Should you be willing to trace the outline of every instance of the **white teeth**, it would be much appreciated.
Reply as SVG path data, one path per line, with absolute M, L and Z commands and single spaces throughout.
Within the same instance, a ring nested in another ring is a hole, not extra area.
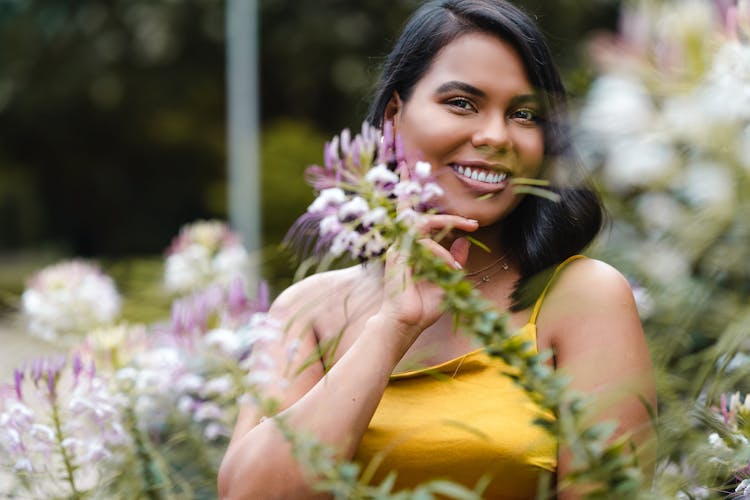
M 501 183 L 507 179 L 508 175 L 507 173 L 494 173 L 477 170 L 472 170 L 471 168 L 457 165 L 453 166 L 453 168 L 457 173 L 465 177 L 481 182 L 493 184 L 497 184 Z

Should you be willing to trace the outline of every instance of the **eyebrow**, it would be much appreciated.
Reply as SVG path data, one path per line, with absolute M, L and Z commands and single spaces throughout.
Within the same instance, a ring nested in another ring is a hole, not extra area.
M 436 93 L 439 94 L 448 93 L 458 91 L 464 92 L 478 98 L 486 98 L 487 94 L 482 90 L 470 84 L 461 81 L 453 80 L 442 84 L 436 89 Z M 540 100 L 538 95 L 534 93 L 515 95 L 512 100 L 514 104 L 517 104 L 530 102 L 539 104 Z
M 442 84 L 436 89 L 436 93 L 440 94 L 447 93 L 455 91 L 461 91 L 480 98 L 486 98 L 486 93 L 480 89 L 474 86 L 464 82 L 453 80 L 454 81 L 449 81 Z

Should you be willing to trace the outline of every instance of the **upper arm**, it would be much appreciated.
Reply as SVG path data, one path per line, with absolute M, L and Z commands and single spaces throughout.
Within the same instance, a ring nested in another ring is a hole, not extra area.
M 562 274 L 545 303 L 539 318 L 540 329 L 546 326 L 551 329 L 550 343 L 554 348 L 557 370 L 570 377 L 570 388 L 591 398 L 590 417 L 592 421 L 616 420 L 618 424 L 614 438 L 628 432 L 639 447 L 639 456 L 648 474 L 653 460 L 653 433 L 651 417 L 656 405 L 655 390 L 651 360 L 631 289 L 626 279 L 614 268 L 597 260 L 583 259 L 573 263 Z M 561 456 L 560 472 L 565 473 L 570 466 L 568 457 Z
M 324 375 L 323 366 L 319 359 L 319 351 L 315 327 L 315 318 L 320 307 L 322 298 L 319 293 L 313 293 L 319 279 L 308 279 L 287 288 L 273 303 L 268 313 L 268 324 L 274 326 L 259 340 L 255 340 L 248 365 L 250 374 L 263 372 L 263 377 L 253 384 L 253 395 L 240 409 L 230 445 L 256 426 L 263 415 L 263 409 L 257 404 L 257 397 L 265 403 L 273 402 L 276 410 L 280 411 L 292 405 L 314 386 Z

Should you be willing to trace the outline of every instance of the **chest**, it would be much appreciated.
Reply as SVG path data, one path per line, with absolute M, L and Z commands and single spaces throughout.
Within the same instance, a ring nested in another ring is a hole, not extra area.
M 357 339 L 369 318 L 380 309 L 382 292 L 376 288 L 351 295 L 351 299 L 328 304 L 324 313 L 318 316 L 315 327 L 321 349 L 327 363 L 335 363 Z M 434 365 L 456 358 L 481 347 L 477 340 L 469 333 L 457 329 L 453 315 L 445 312 L 434 324 L 429 327 L 418 337 L 397 366 L 395 372 L 407 371 Z M 507 308 L 510 289 L 506 287 L 483 290 L 483 297 L 494 304 L 497 309 L 501 311 Z M 512 331 L 518 330 L 528 322 L 530 315 L 530 309 L 509 313 L 508 328 Z M 541 351 L 549 345 L 544 338 L 536 339 Z

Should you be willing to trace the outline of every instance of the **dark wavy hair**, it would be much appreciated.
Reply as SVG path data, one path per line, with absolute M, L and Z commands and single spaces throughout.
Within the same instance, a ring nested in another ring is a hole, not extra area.
M 434 58 L 442 48 L 460 36 L 475 32 L 487 33 L 498 37 L 513 46 L 523 61 L 529 81 L 539 92 L 546 117 L 542 124 L 544 136 L 545 166 L 543 173 L 551 183 L 550 189 L 560 196 L 559 202 L 527 194 L 501 225 L 500 235 L 509 255 L 518 265 L 520 276 L 513 293 L 511 310 L 520 310 L 530 306 L 536 300 L 555 265 L 583 250 L 599 232 L 604 220 L 603 208 L 598 194 L 582 180 L 583 176 L 570 174 L 582 169 L 573 148 L 567 110 L 566 94 L 559 72 L 543 35 L 532 19 L 520 9 L 503 0 L 439 0 L 426 3 L 411 16 L 384 63 L 380 78 L 375 88 L 367 121 L 381 128 L 388 103 L 396 91 L 404 102 L 408 100 L 416 84 L 428 70 Z M 577 178 L 576 182 L 554 182 L 552 173 L 557 169 L 564 169 L 568 179 Z

